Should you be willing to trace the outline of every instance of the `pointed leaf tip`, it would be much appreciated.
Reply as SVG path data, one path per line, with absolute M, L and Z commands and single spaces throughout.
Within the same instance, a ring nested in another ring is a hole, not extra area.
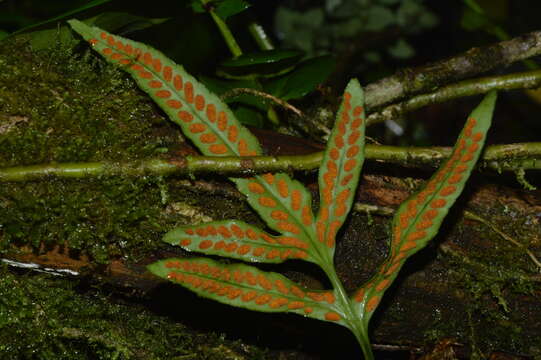
M 237 259 L 248 262 L 279 263 L 291 259 L 311 260 L 309 253 L 309 244 L 298 237 L 286 236 L 272 236 L 260 229 L 238 220 L 226 220 L 194 225 L 183 226 L 170 231 L 164 236 L 163 240 L 172 245 L 181 246 L 184 250 Z
M 405 261 L 415 253 L 424 247 L 437 234 L 442 223 L 449 210 L 463 190 L 466 183 L 482 151 L 491 122 L 496 99 L 496 92 L 490 92 L 472 112 L 468 118 L 457 140 L 450 157 L 421 189 L 401 204 L 393 218 L 392 227 L 392 238 L 389 256 L 369 282 L 356 291 L 352 298 L 358 305 L 358 309 L 367 322 L 381 300 L 384 293 L 393 282 Z
M 180 125 L 184 133 L 199 149 L 204 154 L 210 156 L 254 156 L 262 154 L 258 140 L 245 127 L 241 125 L 232 112 L 223 101 L 192 76 L 185 71 L 183 67 L 173 62 L 157 50 L 144 44 L 117 35 L 111 34 L 97 27 L 88 26 L 78 20 L 70 20 L 69 23 L 72 28 L 91 44 L 93 49 L 107 61 L 120 67 L 131 75 L 143 91 L 147 92 L 157 105 L 161 107 L 172 121 Z
M 239 190 L 247 196 L 247 200 L 253 209 L 256 210 L 269 227 L 283 235 L 283 238 L 296 238 L 308 245 L 307 251 L 309 255 L 313 254 L 311 240 L 313 237 L 313 226 L 314 218 L 311 206 L 311 195 L 301 183 L 292 179 L 285 174 L 274 174 L 268 173 L 245 179 L 234 179 Z M 313 260 L 312 256 L 308 256 L 304 260 Z
M 160 52 L 144 44 L 111 34 L 96 27 L 90 27 L 77 20 L 70 20 L 70 26 L 91 44 L 93 49 L 109 62 L 117 65 L 132 75 L 141 89 L 148 93 L 155 102 L 167 113 L 171 120 L 180 125 L 185 135 L 190 138 L 203 154 L 210 156 L 256 156 L 262 154 L 259 142 L 245 127 L 241 125 L 227 106 L 219 97 L 212 93 L 179 65 L 167 58 Z M 250 205 L 257 211 L 270 227 L 286 236 L 298 238 L 302 241 L 307 241 L 313 219 L 310 194 L 302 185 L 285 174 L 265 174 L 249 179 L 233 179 L 240 191 L 247 195 Z
M 332 253 L 335 243 L 335 236 L 345 220 L 351 208 L 364 159 L 365 128 L 364 97 L 362 89 L 357 79 L 352 79 L 345 89 L 341 105 L 337 114 L 334 126 L 328 141 L 319 172 L 320 206 L 316 221 L 317 241 L 326 247 Z
M 330 321 L 346 326 L 343 316 L 337 306 L 336 297 L 333 291 L 313 291 L 299 286 L 281 274 L 262 271 L 254 267 L 242 264 L 223 264 L 207 258 L 192 258 L 188 259 L 168 259 L 159 261 L 148 266 L 148 270 L 158 276 L 178 284 L 192 291 L 201 296 L 230 305 L 256 311 L 267 312 L 291 312 L 321 320 Z

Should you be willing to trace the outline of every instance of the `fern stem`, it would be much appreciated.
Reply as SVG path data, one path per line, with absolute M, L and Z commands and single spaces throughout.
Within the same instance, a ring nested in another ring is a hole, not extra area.
M 261 50 L 273 50 L 274 46 L 271 39 L 260 24 L 254 21 L 249 24 L 248 28 L 252 36 L 258 45 Z
M 374 356 L 372 351 L 372 347 L 367 334 L 367 329 L 363 326 L 361 321 L 354 321 L 355 326 L 354 331 L 352 328 L 352 331 L 356 338 L 362 350 L 363 354 L 365 360 L 373 360 Z
M 354 335 L 362 350 L 365 360 L 373 360 L 374 358 L 371 345 L 369 340 L 367 328 L 363 319 L 358 316 L 351 303 L 348 295 L 344 287 L 335 270 L 335 268 L 331 258 L 330 263 L 321 264 L 323 269 L 332 285 L 338 296 L 338 301 L 341 305 L 341 310 L 345 312 L 345 318 L 348 324 L 348 327 Z
M 209 12 L 217 26 L 233 56 L 236 57 L 242 55 L 242 51 L 236 40 L 230 30 L 226 23 L 217 15 L 213 9 L 208 9 Z M 204 6 L 210 2 L 207 0 L 200 0 Z

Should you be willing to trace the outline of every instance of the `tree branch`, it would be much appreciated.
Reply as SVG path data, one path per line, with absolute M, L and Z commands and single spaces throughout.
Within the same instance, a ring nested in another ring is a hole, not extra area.
M 449 85 L 431 93 L 418 95 L 400 103 L 390 105 L 380 110 L 369 115 L 367 120 L 370 125 L 399 117 L 404 114 L 418 109 L 424 106 L 437 103 L 442 103 L 453 99 L 487 93 L 491 90 L 510 90 L 526 88 L 535 88 L 541 86 L 541 70 L 536 70 L 519 73 L 515 73 L 501 76 L 496 76 L 472 79 Z
M 423 66 L 401 70 L 394 75 L 371 84 L 366 87 L 366 108 L 373 109 L 407 97 L 436 89 L 441 86 L 496 69 L 505 67 L 512 63 L 526 59 L 541 54 L 541 31 L 536 31 L 505 41 L 484 47 L 471 49 L 464 53 L 454 57 Z
M 282 107 L 289 110 L 293 112 L 298 116 L 303 117 L 304 115 L 302 111 L 285 101 L 265 92 L 250 88 L 234 88 L 221 95 L 221 99 L 223 100 L 231 97 L 235 97 L 244 94 L 249 94 L 273 101 Z
M 305 155 L 245 157 L 224 157 L 190 156 L 175 158 L 170 160 L 152 159 L 134 162 L 100 162 L 78 163 L 61 163 L 38 165 L 22 166 L 0 169 L 0 182 L 15 181 L 25 181 L 44 178 L 52 175 L 67 178 L 83 178 L 91 176 L 116 176 L 169 175 L 173 174 L 182 175 L 192 175 L 198 173 L 210 173 L 251 175 L 256 173 L 312 170 L 318 168 L 323 155 L 322 151 Z M 509 171 L 541 169 L 541 143 L 519 143 L 513 144 L 488 146 L 478 167 L 501 171 Z M 436 167 L 451 154 L 451 149 L 442 147 L 426 147 L 408 148 L 392 146 L 366 145 L 365 153 L 366 159 L 398 164 L 405 167 L 416 168 Z

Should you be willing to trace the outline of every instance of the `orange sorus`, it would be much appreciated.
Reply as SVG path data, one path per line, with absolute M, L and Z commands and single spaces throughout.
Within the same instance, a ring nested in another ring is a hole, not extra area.
M 277 185 L 278 191 L 281 197 L 286 198 L 289 196 L 289 189 L 287 183 L 282 179 L 280 179 L 277 181 Z
M 193 85 L 191 82 L 187 81 L 184 85 L 184 92 L 186 100 L 189 103 L 193 103 L 194 99 L 194 92 Z
M 331 321 L 339 321 L 341 319 L 340 315 L 334 312 L 327 312 L 325 315 L 325 319 Z

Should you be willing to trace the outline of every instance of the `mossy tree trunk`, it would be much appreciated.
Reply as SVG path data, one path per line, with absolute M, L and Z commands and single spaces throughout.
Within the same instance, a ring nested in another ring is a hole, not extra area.
M 27 357 L 36 352 L 47 358 L 130 358 L 251 359 L 259 358 L 354 359 L 360 357 L 354 338 L 341 328 L 296 317 L 251 313 L 208 302 L 169 284 L 165 284 L 146 272 L 144 265 L 169 256 L 190 256 L 160 242 L 162 234 L 176 225 L 232 218 L 263 225 L 223 175 L 190 178 L 148 176 L 134 178 L 108 177 L 80 179 L 50 178 L 38 181 L 0 183 L 0 245 L 4 262 L 0 292 L 0 345 L 0 354 L 13 357 Z M 419 350 L 428 344 L 444 343 L 462 355 L 488 356 L 492 351 L 541 356 L 541 275 L 530 255 L 541 253 L 541 192 L 525 192 L 502 185 L 498 177 L 477 174 L 453 210 L 434 243 L 411 259 L 380 308 L 372 330 L 372 340 L 382 348 Z M 195 152 L 181 135 L 125 75 L 88 55 L 83 59 L 62 47 L 46 53 L 32 53 L 21 40 L 0 48 L 0 167 L 56 162 L 123 161 L 157 157 L 168 159 Z M 355 289 L 386 256 L 391 212 L 425 179 L 428 173 L 407 171 L 392 165 L 368 164 L 357 195 L 358 204 L 370 204 L 377 210 L 371 214 L 359 210 L 350 217 L 337 248 L 336 267 L 347 288 Z M 269 153 L 299 154 L 318 150 L 317 146 L 287 137 L 263 135 Z M 317 289 L 327 286 L 323 275 L 310 266 L 292 262 L 280 267 L 287 276 Z M 298 175 L 316 194 L 316 175 L 308 173 Z M 56 277 L 20 267 L 25 265 L 56 270 Z

